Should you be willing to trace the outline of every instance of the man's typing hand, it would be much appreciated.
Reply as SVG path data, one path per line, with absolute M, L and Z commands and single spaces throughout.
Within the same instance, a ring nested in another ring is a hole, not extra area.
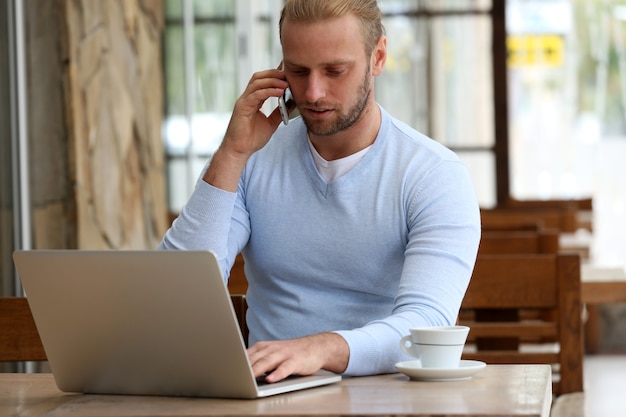
M 256 378 L 267 373 L 266 382 L 277 382 L 293 374 L 304 375 L 310 375 L 322 369 L 337 373 L 344 372 L 348 364 L 349 350 L 347 343 L 340 335 L 333 333 L 323 333 L 315 335 L 307 336 L 302 338 L 276 341 L 265 341 L 257 343 L 248 349 L 248 355 Z

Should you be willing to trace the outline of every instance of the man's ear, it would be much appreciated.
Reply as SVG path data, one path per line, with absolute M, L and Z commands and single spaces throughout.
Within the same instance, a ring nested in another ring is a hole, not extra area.
M 386 45 L 386 36 L 381 36 L 372 52 L 371 61 L 372 75 L 376 76 L 380 75 L 383 71 L 385 64 L 387 56 Z

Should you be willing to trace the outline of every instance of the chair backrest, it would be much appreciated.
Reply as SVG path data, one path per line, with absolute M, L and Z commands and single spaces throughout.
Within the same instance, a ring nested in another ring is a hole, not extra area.
M 243 338 L 247 346 L 248 334 L 249 333 L 246 320 L 247 304 L 245 295 L 241 294 L 231 294 L 231 299 L 233 306 L 239 325 Z
M 242 254 L 238 254 L 236 258 L 233 266 L 231 269 L 229 278 L 228 283 L 228 289 L 231 294 L 245 294 L 247 290 L 248 285 L 244 269 L 244 260 Z
M 41 341 L 30 309 L 26 298 L 22 297 L 0 297 L 0 362 L 39 361 L 45 361 L 47 358 Z
M 514 255 L 480 255 L 477 259 L 472 278 L 462 304 L 459 322 L 471 327 L 465 358 L 479 360 L 492 364 L 515 363 L 544 363 L 553 365 L 555 376 L 553 392 L 557 394 L 583 391 L 583 367 L 582 307 L 580 291 L 580 256 L 572 254 L 518 254 Z M 493 339 L 503 338 L 505 342 L 514 339 L 519 342 L 512 346 L 507 343 L 500 346 L 491 342 L 485 350 L 475 342 L 482 338 Z M 494 320 L 486 321 L 479 315 L 484 312 Z
M 504 229 L 514 230 L 519 229 L 520 225 L 539 224 L 541 228 L 548 229 L 556 229 L 561 232 L 570 233 L 574 232 L 578 229 L 577 210 L 574 206 L 565 206 L 559 207 L 505 208 L 481 209 L 481 218 L 483 229 L 488 230 L 496 228 L 501 230 Z
M 491 218 L 488 216 L 482 216 L 482 212 L 481 210 L 482 222 L 481 227 L 483 232 L 486 231 L 533 231 L 535 232 L 544 229 L 543 222 L 537 219 L 509 219 Z
M 559 208 L 569 206 L 571 206 L 578 210 L 593 210 L 593 200 L 591 196 L 586 198 L 574 199 L 557 199 L 537 200 L 539 199 L 522 200 L 511 198 L 506 199 L 503 203 L 503 206 L 507 207 L 524 208 Z
M 542 230 L 532 231 L 528 230 L 516 231 L 500 231 L 486 230 L 482 232 L 479 250 L 479 255 L 486 254 L 521 254 L 558 253 L 559 249 L 559 232 L 554 229 L 549 230 Z
M 593 201 L 591 197 L 586 198 L 576 199 L 559 199 L 537 200 L 519 200 L 511 198 L 506 199 L 501 205 L 502 207 L 522 209 L 547 208 L 556 208 L 570 210 L 576 212 L 576 218 L 577 228 L 585 229 L 589 231 L 593 231 Z

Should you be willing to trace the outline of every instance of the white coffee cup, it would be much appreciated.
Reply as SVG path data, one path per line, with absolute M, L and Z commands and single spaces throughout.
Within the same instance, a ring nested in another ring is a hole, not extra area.
M 423 368 L 458 368 L 463 350 L 469 331 L 469 327 L 465 326 L 437 326 L 433 327 L 414 328 L 410 329 L 410 334 L 403 337 L 400 342 L 400 346 L 404 353 L 410 356 L 420 359 Z

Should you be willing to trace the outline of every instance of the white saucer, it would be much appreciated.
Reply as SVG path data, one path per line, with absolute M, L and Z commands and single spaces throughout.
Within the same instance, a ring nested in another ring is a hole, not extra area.
M 461 360 L 458 368 L 422 368 L 420 360 L 413 360 L 397 363 L 395 366 L 398 370 L 408 376 L 413 380 L 432 381 L 447 381 L 468 379 L 473 375 L 483 369 L 486 365 L 484 362 L 472 360 Z

